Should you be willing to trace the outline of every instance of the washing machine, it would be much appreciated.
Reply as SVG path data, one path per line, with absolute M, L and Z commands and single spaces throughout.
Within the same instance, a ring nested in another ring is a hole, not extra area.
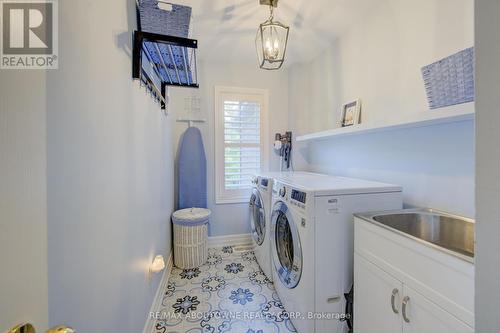
M 279 177 L 273 187 L 273 210 L 271 220 L 271 247 L 274 284 L 278 294 L 295 327 L 299 333 L 343 333 L 349 331 L 343 316 L 345 310 L 345 296 L 349 291 L 353 283 L 353 213 L 380 210 L 402 209 L 402 190 L 399 186 L 355 179 L 329 176 L 303 175 L 299 177 Z
M 272 271 L 272 262 L 270 248 L 270 221 L 272 210 L 272 191 L 274 180 L 277 178 L 301 177 L 307 175 L 316 175 L 312 173 L 296 171 L 298 172 L 268 172 L 256 174 L 252 176 L 252 192 L 249 203 L 250 209 L 250 226 L 254 252 L 258 263 L 264 273 L 271 282 L 273 278 Z

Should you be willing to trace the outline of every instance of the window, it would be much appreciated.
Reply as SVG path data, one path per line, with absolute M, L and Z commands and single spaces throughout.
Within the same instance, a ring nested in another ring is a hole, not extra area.
M 216 115 L 215 138 L 215 145 L 216 161 L 215 165 L 216 193 L 216 203 L 235 203 L 248 201 L 251 191 L 251 176 L 257 172 L 267 168 L 266 161 L 266 148 L 267 144 L 265 135 L 267 128 L 266 120 L 268 99 L 268 94 L 266 90 L 224 87 L 215 87 L 215 111 Z

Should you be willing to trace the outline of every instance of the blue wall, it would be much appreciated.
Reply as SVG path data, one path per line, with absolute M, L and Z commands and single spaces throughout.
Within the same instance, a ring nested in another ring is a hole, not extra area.
M 162 254 L 167 260 L 171 252 L 171 229 L 170 216 L 174 207 L 173 119 L 165 116 L 150 96 L 131 79 L 131 60 L 130 56 L 132 31 L 135 27 L 135 2 L 118 0 L 97 2 L 85 1 L 59 1 L 60 23 L 60 68 L 47 74 L 48 232 L 49 325 L 66 323 L 82 333 L 103 332 L 137 333 L 142 332 L 160 280 L 160 273 L 149 277 L 148 269 L 155 255 Z
M 475 171 L 474 144 L 474 121 L 465 121 L 456 123 L 354 136 L 344 137 L 309 143 L 309 149 L 296 149 L 296 154 L 303 154 L 298 158 L 304 158 L 308 169 L 313 171 L 337 175 L 389 182 L 403 186 L 405 205 L 430 207 L 471 217 L 475 216 L 474 203 L 474 175 Z

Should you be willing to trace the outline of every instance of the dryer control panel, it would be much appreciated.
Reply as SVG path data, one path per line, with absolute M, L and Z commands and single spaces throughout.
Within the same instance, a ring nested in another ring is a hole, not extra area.
M 265 193 L 269 193 L 270 196 L 271 194 L 272 186 L 273 182 L 272 179 L 260 176 L 258 179 L 258 186 L 261 191 Z
M 269 183 L 269 179 L 265 178 L 261 178 L 260 183 L 260 185 L 264 187 L 268 187 Z

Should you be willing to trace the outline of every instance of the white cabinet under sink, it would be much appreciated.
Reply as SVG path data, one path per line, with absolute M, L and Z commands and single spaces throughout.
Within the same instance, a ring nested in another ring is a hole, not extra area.
M 434 303 L 422 295 L 406 285 L 403 288 L 403 295 L 408 298 L 406 313 L 408 321 L 409 322 L 403 321 L 403 333 L 473 333 L 473 328 L 467 325 L 462 321 Z
M 397 291 L 400 294 L 394 294 L 395 302 L 400 305 L 400 296 L 403 286 L 401 282 L 357 254 L 355 254 L 354 261 L 355 292 L 354 299 L 354 321 L 356 333 L 371 332 L 379 332 L 392 333 L 401 332 L 402 322 L 401 316 L 395 313 L 390 305 L 393 291 Z
M 474 333 L 474 268 L 473 264 L 371 223 L 355 217 L 354 295 L 354 333 L 371 333 L 375 332 L 396 333 Z

